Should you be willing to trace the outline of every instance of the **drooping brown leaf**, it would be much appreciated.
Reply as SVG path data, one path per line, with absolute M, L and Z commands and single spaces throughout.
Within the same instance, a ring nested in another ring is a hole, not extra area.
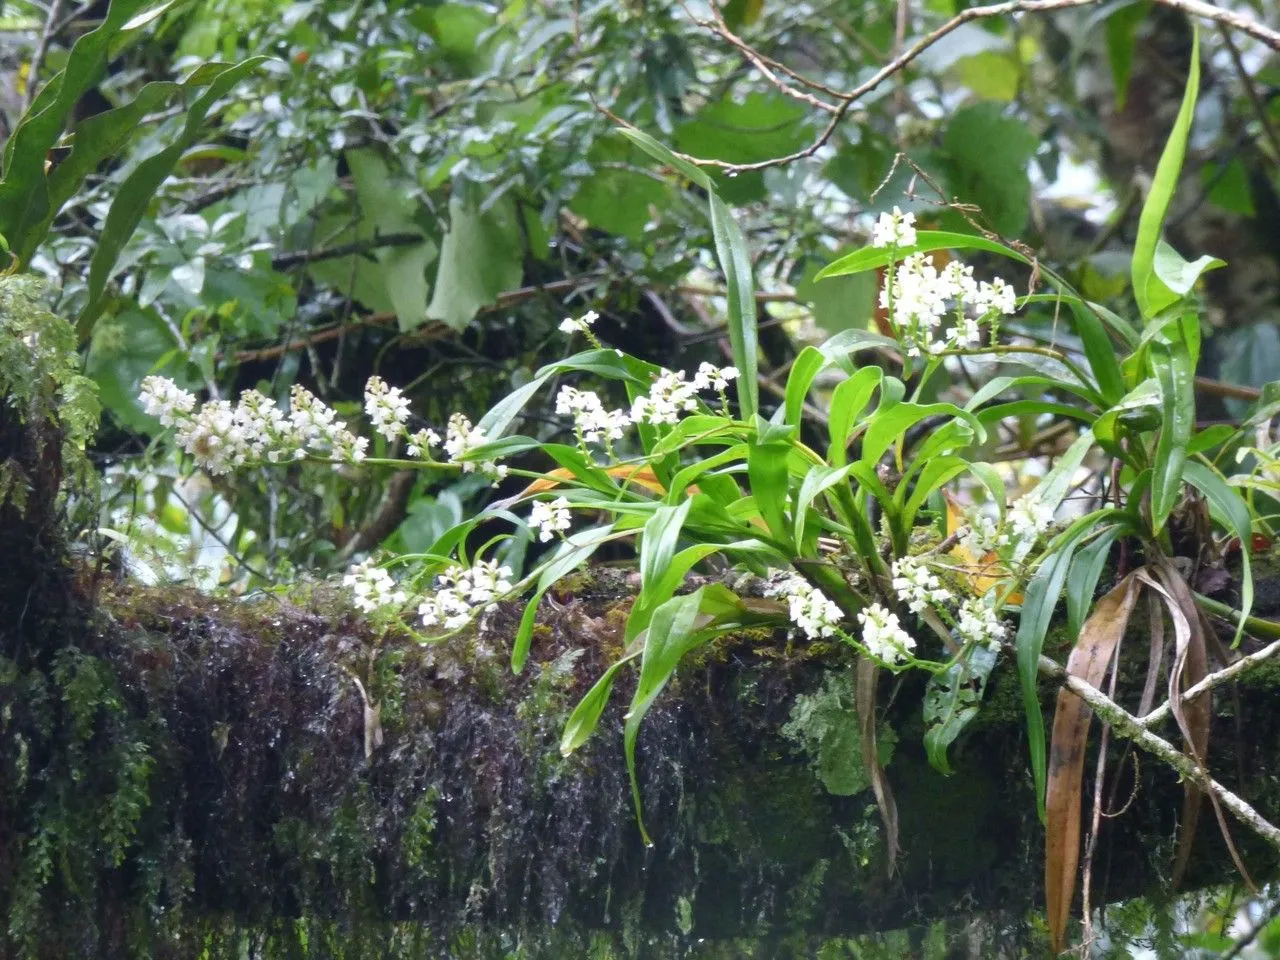
M 868 657 L 860 657 L 857 661 L 855 691 L 855 708 L 859 719 L 862 759 L 870 777 L 877 804 L 886 832 L 886 844 L 889 874 L 894 874 L 898 852 L 899 832 L 898 814 L 895 801 L 883 767 L 880 762 L 876 734 L 876 697 L 879 666 Z
M 1139 705 L 1137 716 L 1143 717 L 1151 711 L 1155 703 L 1155 695 L 1159 679 L 1159 675 L 1164 655 L 1164 610 L 1160 598 L 1152 592 L 1147 594 L 1149 619 L 1149 650 L 1146 675 Z
M 1049 758 L 1046 792 L 1046 846 L 1045 869 L 1046 910 L 1049 930 L 1055 953 L 1061 951 L 1074 894 L 1080 853 L 1082 774 L 1092 710 L 1081 698 L 1063 688 L 1058 694 Z M 1093 686 L 1101 687 L 1132 613 L 1139 589 L 1132 573 L 1098 601 L 1085 624 L 1068 660 L 1067 671 Z
M 1174 624 L 1175 653 L 1168 680 L 1170 707 L 1188 753 L 1206 775 L 1212 703 L 1211 695 L 1183 703 L 1183 692 L 1204 678 L 1208 672 L 1207 642 L 1204 623 L 1185 578 L 1171 561 L 1162 557 L 1153 565 L 1159 584 L 1140 574 L 1165 602 Z M 1186 780 L 1184 787 L 1184 800 L 1171 883 L 1177 888 L 1185 874 L 1195 839 L 1204 793 L 1196 784 Z M 1245 882 L 1252 889 L 1256 889 L 1231 836 L 1229 828 L 1217 797 L 1210 792 L 1209 796 L 1219 828 L 1233 861 Z

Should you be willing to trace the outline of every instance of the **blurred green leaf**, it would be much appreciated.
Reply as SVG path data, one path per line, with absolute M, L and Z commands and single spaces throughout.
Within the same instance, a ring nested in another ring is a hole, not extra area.
M 1201 170 L 1201 183 L 1207 190 L 1207 196 L 1210 201 L 1226 210 L 1252 219 L 1257 213 L 1247 170 L 1240 157 L 1234 157 L 1225 164 L 1206 164 Z
M 676 128 L 675 145 L 678 150 L 697 157 L 741 164 L 758 162 L 789 154 L 807 145 L 814 135 L 809 113 L 803 105 L 780 94 L 752 92 L 739 100 L 727 96 L 710 104 Z M 718 190 L 727 201 L 739 205 L 761 199 L 765 196 L 764 178 L 760 172 L 746 172 L 733 177 L 713 173 Z
M 943 153 L 949 184 L 958 199 L 978 206 L 994 231 L 1011 237 L 1023 231 L 1029 214 L 1030 188 L 1028 165 L 1039 143 L 1039 137 L 1020 119 L 1003 116 L 1000 103 L 985 102 L 960 109 L 952 115 L 943 138 Z
M 455 196 L 449 201 L 450 223 L 441 248 L 435 286 L 427 312 L 429 318 L 442 321 L 457 330 L 464 329 L 480 308 L 493 304 L 500 293 L 518 287 L 523 273 L 520 234 L 510 205 L 501 201 L 485 212 Z
M 1132 70 L 1137 28 L 1148 13 L 1149 3 L 1145 0 L 1131 0 L 1113 6 L 1114 11 L 1106 18 L 1105 27 L 1107 54 L 1115 89 L 1117 110 L 1122 111 L 1126 105 Z
M 423 233 L 412 214 L 417 205 L 411 195 L 409 186 L 393 177 L 386 161 L 372 149 L 347 151 L 346 158 L 351 172 L 364 221 L 373 227 L 371 239 L 380 234 Z M 385 291 L 402 332 L 414 329 L 426 322 L 428 289 L 426 269 L 436 253 L 435 244 L 424 236 L 422 244 L 379 248 L 371 253 L 377 265 L 375 274 L 377 286 Z
M 660 210 L 666 206 L 669 198 L 666 186 L 645 173 L 630 170 L 608 168 L 598 170 L 584 182 L 569 204 L 569 209 L 598 229 L 633 239 L 641 237 L 650 218 L 650 205 Z
M 931 676 L 926 687 L 923 705 L 924 720 L 927 725 L 923 740 L 930 765 L 944 775 L 950 776 L 952 772 L 948 757 L 949 748 L 966 726 L 977 716 L 988 678 L 997 660 L 997 653 L 984 647 L 975 647 L 965 658 L 952 664 L 944 673 Z
M 207 113 L 244 78 L 271 58 L 258 56 L 234 65 L 210 64 L 200 69 L 212 71 L 206 90 L 190 104 L 181 131 L 164 148 L 140 162 L 114 192 L 113 200 L 102 229 L 102 234 L 90 265 L 87 301 L 77 320 L 77 332 L 82 340 L 87 338 L 103 308 L 106 287 L 117 260 L 142 218 L 154 194 L 185 150 L 196 140 Z

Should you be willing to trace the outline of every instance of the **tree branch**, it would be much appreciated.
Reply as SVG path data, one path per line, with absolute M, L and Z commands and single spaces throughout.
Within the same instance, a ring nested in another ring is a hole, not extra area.
M 1096 688 L 1079 678 L 1070 674 L 1060 665 L 1048 657 L 1040 656 L 1038 663 L 1039 673 L 1054 680 L 1086 702 L 1103 721 L 1110 725 L 1113 731 L 1165 762 L 1181 776 L 1213 794 L 1223 806 L 1273 848 L 1280 852 L 1280 828 L 1270 823 L 1243 799 L 1208 775 L 1200 765 L 1165 740 L 1151 732 L 1143 723 Z
M 274 270 L 284 270 L 300 265 L 326 260 L 367 253 L 377 249 L 389 247 L 408 246 L 423 242 L 425 238 L 422 234 L 414 232 L 401 232 L 376 235 L 366 239 L 316 250 L 289 252 L 272 257 L 271 265 Z
M 718 14 L 716 22 L 695 19 L 696 23 L 712 30 L 741 52 L 781 93 L 813 105 L 831 114 L 829 121 L 814 141 L 807 146 L 790 154 L 752 163 L 737 163 L 679 153 L 675 154 L 688 162 L 734 174 L 762 170 L 795 162 L 813 156 L 829 141 L 841 121 L 855 102 L 904 69 L 930 47 L 965 24 L 977 20 L 1022 13 L 1043 13 L 1098 5 L 1101 0 L 1008 0 L 1004 2 L 970 8 L 958 14 L 899 53 L 868 79 L 851 90 L 841 93 L 803 77 L 757 51 L 730 31 Z M 1154 0 L 1159 4 L 1249 35 L 1275 50 L 1280 51 L 1280 32 L 1232 11 L 1218 8 L 1201 0 Z M 838 98 L 834 106 L 797 89 L 779 78 L 780 72 L 805 86 Z M 627 126 L 633 126 L 614 116 L 615 121 Z
M 1207 676 L 1184 692 L 1181 699 L 1184 704 L 1189 702 L 1210 691 L 1226 684 L 1243 674 L 1272 659 L 1280 652 L 1280 639 L 1250 655 L 1240 658 L 1221 670 Z M 1171 705 L 1167 700 L 1139 720 L 1140 724 L 1150 730 L 1165 720 L 1172 712 Z
M 28 68 L 24 101 L 24 106 L 29 109 L 35 99 L 38 89 L 39 74 L 53 37 L 57 34 L 63 0 L 52 0 L 48 10 L 48 14 L 45 26 L 37 40 Z

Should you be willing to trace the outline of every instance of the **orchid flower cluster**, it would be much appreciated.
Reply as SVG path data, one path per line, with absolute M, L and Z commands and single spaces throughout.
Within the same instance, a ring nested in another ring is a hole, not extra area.
M 959 602 L 953 613 L 948 605 L 955 603 L 955 594 L 945 587 L 923 557 L 903 557 L 893 561 L 891 586 L 896 599 L 916 616 L 932 611 L 951 627 L 960 644 L 996 649 L 1007 635 L 990 598 L 970 596 Z M 843 628 L 844 614 L 840 607 L 819 589 L 797 574 L 782 574 L 774 570 L 769 595 L 786 599 L 790 619 L 797 631 L 812 640 L 836 636 L 854 640 Z M 901 666 L 911 659 L 918 643 L 903 626 L 898 614 L 879 603 L 871 603 L 856 615 L 861 629 L 856 641 L 876 659 L 891 667 Z
M 1008 510 L 1003 525 L 987 514 L 975 513 L 969 517 L 967 525 L 960 533 L 960 543 L 970 554 L 980 557 L 994 551 L 1008 551 L 1013 562 L 1021 562 L 1031 551 L 1040 537 L 1053 524 L 1054 512 L 1051 506 L 1033 495 L 1028 495 L 1018 499 Z
M 972 267 L 954 260 L 939 269 L 930 254 L 913 253 L 886 271 L 885 283 L 879 294 L 879 306 L 886 314 L 910 357 L 936 356 L 949 350 L 974 348 L 981 344 L 983 322 L 1016 312 L 1017 298 L 1012 286 L 998 276 L 989 282 L 975 280 Z M 892 251 L 915 245 L 918 239 L 913 213 L 903 214 L 896 206 L 892 213 L 883 213 L 873 228 L 872 245 Z
M 179 446 L 202 468 L 215 475 L 226 474 L 233 469 L 261 462 L 278 463 L 304 459 L 309 455 L 344 462 L 358 462 L 366 457 L 368 440 L 354 434 L 339 422 L 335 412 L 303 387 L 296 385 L 291 390 L 291 410 L 286 416 L 273 401 L 254 389 L 243 392 L 234 408 L 228 400 L 209 400 L 196 409 L 196 397 L 166 377 L 148 376 L 141 384 L 140 398 L 145 411 L 173 429 Z
M 514 590 L 511 569 L 494 561 L 478 560 L 473 567 L 451 566 L 437 576 L 435 591 L 421 600 L 417 609 L 423 627 L 441 627 L 447 631 L 457 630 L 469 623 L 476 614 L 494 609 L 496 602 Z M 392 618 L 399 616 L 408 601 L 408 595 L 385 569 L 368 560 L 353 565 L 343 579 L 343 584 L 351 593 L 353 605 L 364 613 L 377 617 Z
M 418 613 L 423 625 L 429 627 L 440 625 L 447 630 L 455 630 L 465 625 L 479 612 L 492 611 L 498 600 L 515 589 L 511 579 L 513 572 L 510 568 L 492 561 L 480 560 L 472 567 L 451 566 L 438 576 L 436 593 L 422 601 L 418 608 Z
M 244 390 L 235 406 L 222 399 L 210 400 L 197 407 L 197 397 L 164 376 L 147 376 L 140 386 L 140 400 L 146 413 L 158 418 L 163 426 L 173 428 L 178 444 L 200 467 L 215 475 L 261 463 L 275 464 L 313 458 L 340 463 L 358 463 L 367 457 L 369 439 L 355 435 L 339 419 L 336 411 L 300 385 L 292 386 L 288 414 L 258 390 Z M 442 446 L 450 462 L 456 463 L 468 453 L 490 441 L 484 432 L 459 413 L 450 418 L 444 440 L 429 427 L 410 433 L 406 425 L 409 415 L 408 400 L 398 388 L 389 386 L 376 375 L 366 382 L 364 409 L 376 433 L 390 442 L 405 440 L 408 456 L 431 461 L 431 448 Z M 498 480 L 505 476 L 506 468 L 493 462 L 461 461 L 459 465 L 463 472 L 479 471 Z

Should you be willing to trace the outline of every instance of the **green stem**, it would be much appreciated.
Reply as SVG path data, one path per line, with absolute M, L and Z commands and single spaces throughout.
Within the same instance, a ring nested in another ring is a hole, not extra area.
M 1227 620 L 1233 624 L 1238 624 L 1241 617 L 1240 612 L 1227 605 L 1198 593 L 1194 593 L 1195 600 L 1202 608 L 1215 615 Z M 1244 618 L 1245 629 L 1255 634 L 1271 638 L 1280 638 L 1280 622 L 1250 616 Z

